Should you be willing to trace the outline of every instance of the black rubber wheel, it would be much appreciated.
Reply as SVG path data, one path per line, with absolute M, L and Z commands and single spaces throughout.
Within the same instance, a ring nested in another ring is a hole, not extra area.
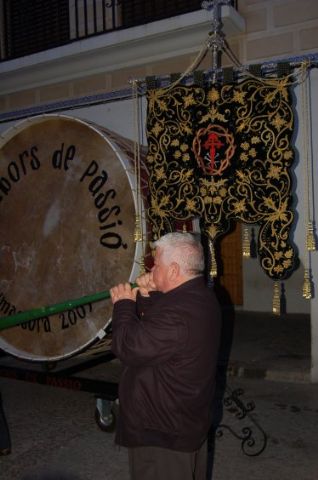
M 116 419 L 115 415 L 112 410 L 110 414 L 106 417 L 103 417 L 100 413 L 99 409 L 96 406 L 95 413 L 95 420 L 98 426 L 102 431 L 110 433 L 114 432 L 116 423 Z

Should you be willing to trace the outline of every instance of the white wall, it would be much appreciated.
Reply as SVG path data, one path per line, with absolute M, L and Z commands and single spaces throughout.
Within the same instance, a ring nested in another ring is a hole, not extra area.
M 123 100 L 109 103 L 67 110 L 67 109 L 57 113 L 73 116 L 80 119 L 92 121 L 98 125 L 103 126 L 129 139 L 134 139 L 133 105 L 132 100 Z M 8 128 L 12 127 L 20 121 L 16 121 L 12 121 L 0 124 L 0 134 L 3 134 Z
M 97 105 L 73 110 L 67 110 L 63 113 L 83 119 L 88 120 L 107 128 L 129 139 L 134 140 L 134 125 L 133 104 L 132 100 L 124 100 L 110 103 Z
M 255 259 L 243 259 L 243 274 L 244 288 L 243 286 L 244 302 L 243 309 L 247 311 L 272 312 L 273 289 L 274 283 L 265 273 L 262 269 L 257 258 Z M 286 313 L 310 313 L 310 301 L 303 299 L 302 294 L 303 274 L 304 272 L 302 264 L 296 271 L 292 273 L 291 277 L 283 282 L 286 304 Z

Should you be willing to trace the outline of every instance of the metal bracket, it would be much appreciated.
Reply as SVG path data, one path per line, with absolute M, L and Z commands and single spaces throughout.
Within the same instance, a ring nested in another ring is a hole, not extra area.
M 209 38 L 208 47 L 212 53 L 212 83 L 215 84 L 217 80 L 217 75 L 218 71 L 221 67 L 221 54 L 224 49 L 224 40 L 225 36 L 222 30 L 222 20 L 221 9 L 222 5 L 230 5 L 232 0 L 204 0 L 201 4 L 202 8 L 212 13 L 211 26 L 212 24 L 212 30 L 209 34 Z

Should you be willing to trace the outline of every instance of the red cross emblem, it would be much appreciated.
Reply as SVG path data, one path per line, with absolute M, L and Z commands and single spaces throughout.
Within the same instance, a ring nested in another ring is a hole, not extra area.
M 213 132 L 209 134 L 207 139 L 204 144 L 204 148 L 209 149 L 210 165 L 212 171 L 214 168 L 216 155 L 218 150 L 225 145 L 219 139 L 219 135 L 215 132 Z
M 210 125 L 209 127 L 200 129 L 197 132 L 194 139 L 192 148 L 196 159 L 200 168 L 208 175 L 222 175 L 222 173 L 228 166 L 235 151 L 234 138 L 233 134 L 231 133 L 224 127 L 219 125 Z

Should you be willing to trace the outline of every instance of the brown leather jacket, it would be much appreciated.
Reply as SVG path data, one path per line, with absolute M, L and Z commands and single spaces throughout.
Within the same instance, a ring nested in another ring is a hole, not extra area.
M 212 289 L 205 286 L 204 277 L 196 277 L 165 294 L 155 293 L 148 297 L 137 296 L 137 302 L 130 300 L 121 300 L 114 305 L 112 350 L 124 365 L 119 387 L 120 413 L 117 426 L 116 443 L 127 447 L 146 446 L 157 446 L 182 451 L 196 451 L 205 440 L 212 420 L 212 405 L 215 386 L 215 376 L 221 324 L 220 308 Z

